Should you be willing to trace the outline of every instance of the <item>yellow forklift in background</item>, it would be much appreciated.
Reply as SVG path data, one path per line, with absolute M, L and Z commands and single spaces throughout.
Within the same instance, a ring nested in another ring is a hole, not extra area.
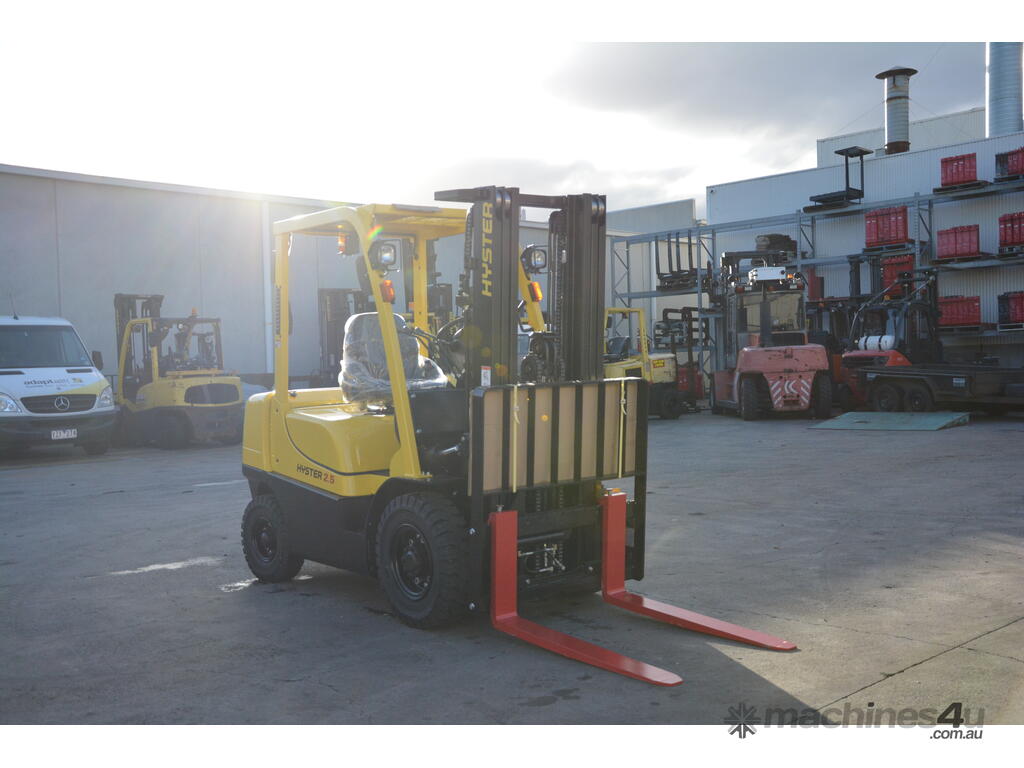
M 115 400 L 121 407 L 118 435 L 122 441 L 132 443 L 154 443 L 165 449 L 181 448 L 193 441 L 216 441 L 229 444 L 241 441 L 243 408 L 241 379 L 224 371 L 219 319 L 198 317 L 194 310 L 189 317 L 173 318 L 160 316 L 163 295 L 116 294 L 114 300 L 116 333 L 119 355 Z
M 529 195 L 515 188 L 487 187 L 438 192 L 435 199 L 468 204 L 470 210 L 398 205 L 339 207 L 275 222 L 274 391 L 252 396 L 245 405 L 242 469 L 252 497 L 241 518 L 242 551 L 253 574 L 263 582 L 292 580 L 307 559 L 376 577 L 399 619 L 416 628 L 438 627 L 487 610 L 494 628 L 555 653 L 660 686 L 681 683 L 677 675 L 523 619 L 518 612 L 519 596 L 599 590 L 610 604 L 674 625 L 777 650 L 792 650 L 793 643 L 628 593 L 624 579 L 642 579 L 645 567 L 647 386 L 642 378 L 604 378 L 601 357 L 605 246 L 605 198 L 597 195 Z M 293 239 L 314 236 L 337 238 L 340 254 L 353 256 L 366 274 L 377 311 L 355 314 L 347 320 L 339 386 L 297 391 L 289 382 L 289 263 Z M 399 240 L 423 253 L 429 241 L 458 232 L 466 238 L 464 270 L 456 303 L 462 314 L 430 334 L 422 304 L 412 325 L 395 312 L 394 274 L 402 265 Z M 519 251 L 519 220 L 522 207 L 551 209 L 549 244 Z M 550 270 L 549 317 L 540 314 L 540 287 L 527 271 Z M 522 326 L 529 326 L 529 359 L 519 360 L 517 338 Z M 632 483 L 631 500 L 618 486 Z
M 604 356 L 604 378 L 635 377 L 642 378 L 649 383 L 650 412 L 668 420 L 675 420 L 688 409 L 685 394 L 681 389 L 676 355 L 671 352 L 651 352 L 645 314 L 642 308 L 626 307 L 607 307 L 605 311 L 605 326 L 609 331 L 613 330 L 615 315 L 630 322 L 628 327 L 636 326 L 638 343 L 636 351 L 632 350 L 632 340 L 629 334 L 606 336 Z

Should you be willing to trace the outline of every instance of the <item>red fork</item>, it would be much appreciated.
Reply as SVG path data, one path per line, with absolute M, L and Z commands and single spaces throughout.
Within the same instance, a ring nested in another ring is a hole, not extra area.
M 601 500 L 603 536 L 602 569 L 602 594 L 605 601 L 615 606 L 689 630 L 733 640 L 768 649 L 789 651 L 797 649 L 795 644 L 777 637 L 650 599 L 625 590 L 625 577 L 626 494 L 620 492 L 605 495 Z
M 677 686 L 683 681 L 678 675 L 543 626 L 520 617 L 517 612 L 518 520 L 516 510 L 504 510 L 490 514 L 492 559 L 491 566 L 491 622 L 496 629 L 537 646 L 572 659 L 632 678 L 663 686 Z

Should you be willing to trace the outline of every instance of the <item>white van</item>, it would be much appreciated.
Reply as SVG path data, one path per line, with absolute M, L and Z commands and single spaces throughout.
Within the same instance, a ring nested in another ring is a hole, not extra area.
M 38 444 L 72 444 L 80 446 L 90 455 L 104 454 L 109 447 L 118 414 L 109 381 L 101 372 L 102 358 L 97 351 L 90 356 L 72 324 L 63 318 L 0 316 L 0 449 L 16 450 Z

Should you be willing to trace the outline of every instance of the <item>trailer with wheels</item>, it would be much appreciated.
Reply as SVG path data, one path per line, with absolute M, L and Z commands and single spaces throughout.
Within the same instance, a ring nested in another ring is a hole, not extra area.
M 926 412 L 938 409 L 961 410 L 976 410 L 1000 413 L 1024 409 L 1024 368 L 1001 368 L 992 366 L 949 363 L 897 366 L 872 366 L 858 370 L 872 410 L 888 412 Z
M 626 590 L 625 580 L 642 578 L 645 573 L 647 384 L 636 377 L 605 379 L 602 370 L 605 198 L 598 195 L 530 195 L 513 188 L 486 187 L 438 192 L 436 199 L 467 204 L 469 209 L 387 205 L 332 208 L 275 223 L 274 391 L 250 397 L 245 412 L 242 465 L 252 498 L 242 518 L 242 548 L 253 575 L 265 582 L 287 581 L 309 560 L 376 577 L 400 621 L 421 629 L 442 626 L 471 615 L 488 613 L 495 629 L 564 656 L 656 685 L 680 684 L 678 675 L 529 621 L 518 614 L 520 597 L 599 590 L 609 604 L 677 626 L 775 650 L 795 649 L 791 642 L 654 601 Z M 339 387 L 308 390 L 289 389 L 289 255 L 294 237 L 344 238 L 344 248 L 366 271 L 377 311 L 353 315 L 346 323 Z M 395 274 L 405 247 L 421 253 L 430 240 L 461 233 L 465 238 L 464 273 L 455 321 L 432 334 L 393 311 Z M 523 267 L 545 263 L 534 245 L 520 253 L 518 227 L 522 207 L 550 209 L 549 273 L 548 317 L 520 295 L 540 296 Z M 518 360 L 518 337 L 521 326 L 530 326 L 529 360 Z M 632 483 L 631 497 L 617 489 Z

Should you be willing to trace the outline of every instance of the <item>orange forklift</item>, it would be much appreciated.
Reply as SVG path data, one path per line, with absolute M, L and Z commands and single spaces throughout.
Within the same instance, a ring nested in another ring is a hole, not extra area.
M 736 412 L 747 422 L 775 412 L 805 412 L 815 418 L 830 418 L 832 406 L 832 387 L 828 355 L 824 346 L 808 343 L 804 302 L 805 278 L 794 266 L 787 264 L 788 254 L 774 251 L 742 251 L 723 253 L 721 288 L 715 302 L 721 307 L 720 338 L 710 396 L 712 413 Z

